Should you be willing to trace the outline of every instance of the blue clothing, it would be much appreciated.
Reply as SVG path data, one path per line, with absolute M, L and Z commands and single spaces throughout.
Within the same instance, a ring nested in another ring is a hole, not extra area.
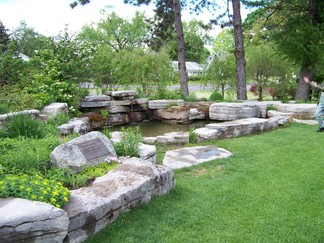
M 319 84 L 314 88 L 320 90 L 320 97 L 317 108 L 315 113 L 316 119 L 319 124 L 320 128 L 324 128 L 323 116 L 324 112 L 324 84 Z

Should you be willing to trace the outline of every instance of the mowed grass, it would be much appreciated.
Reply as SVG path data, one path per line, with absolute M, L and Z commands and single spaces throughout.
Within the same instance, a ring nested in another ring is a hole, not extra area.
M 316 127 L 298 124 L 292 124 L 291 126 L 256 135 L 217 141 L 207 143 L 227 149 L 234 154 L 230 158 L 217 160 L 193 167 L 175 171 L 176 188 L 166 195 L 161 197 L 155 197 L 148 203 L 121 215 L 115 222 L 102 231 L 91 238 L 86 242 L 324 242 L 324 133 L 315 133 Z

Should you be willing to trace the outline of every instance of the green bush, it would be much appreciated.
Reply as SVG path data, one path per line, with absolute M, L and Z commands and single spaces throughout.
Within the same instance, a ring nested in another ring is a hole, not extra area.
M 183 94 L 181 90 L 168 90 L 164 89 L 162 90 L 158 90 L 157 93 L 154 94 L 149 97 L 150 100 L 154 100 L 163 99 L 171 100 L 184 99 L 184 98 Z
M 190 92 L 188 97 L 186 97 L 183 99 L 187 102 L 196 102 L 198 99 L 195 93 L 191 92 Z
M 31 138 L 35 138 L 37 139 L 44 138 L 46 134 L 45 129 L 45 124 L 41 122 L 41 121 L 37 119 L 33 119 L 31 116 L 26 114 L 27 115 L 17 115 L 11 116 L 8 120 L 3 123 L 4 129 L 5 130 L 0 130 L 0 137 L 6 137 L 13 138 L 23 136 L 21 137 Z
M 215 91 L 210 95 L 209 100 L 212 101 L 223 101 L 224 99 L 224 98 L 221 93 L 220 93 L 216 91 Z
M 3 174 L 32 174 L 35 172 L 41 173 L 42 175 L 46 174 L 46 173 L 51 166 L 50 161 L 50 154 L 55 147 L 59 145 L 60 142 L 57 136 L 49 136 L 43 139 L 35 139 L 20 137 L 17 139 L 8 138 L 4 138 L 0 139 L 0 164 L 1 168 L 0 175 Z
M 132 156 L 137 157 L 139 152 L 139 144 L 142 140 L 142 135 L 138 126 L 134 127 L 127 127 L 129 128 L 122 127 L 121 131 L 122 133 L 122 138 L 120 142 L 114 144 L 114 147 L 116 152 L 118 156 Z
M 5 114 L 10 112 L 10 108 L 8 104 L 4 103 L 0 103 L 0 114 Z
M 35 201 L 39 201 L 48 203 L 59 208 L 66 204 L 70 193 L 67 188 L 63 187 L 62 183 L 51 180 L 46 179 L 39 175 L 28 175 L 25 174 L 21 175 L 7 175 L 0 180 L 0 198 L 17 197 Z

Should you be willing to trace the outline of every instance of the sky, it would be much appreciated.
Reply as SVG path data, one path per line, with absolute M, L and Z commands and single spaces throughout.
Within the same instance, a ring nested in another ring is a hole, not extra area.
M 101 10 L 105 9 L 109 12 L 114 11 L 121 17 L 129 19 L 133 17 L 136 10 L 143 12 L 148 16 L 153 16 L 153 6 L 146 6 L 136 7 L 129 4 L 124 4 L 122 0 L 93 0 L 88 4 L 84 6 L 78 6 L 72 10 L 69 4 L 75 0 L 0 0 L 0 19 L 5 27 L 11 31 L 18 27 L 20 22 L 24 20 L 28 27 L 32 27 L 38 33 L 48 36 L 56 36 L 67 27 L 70 32 L 79 32 L 84 25 L 98 22 L 103 17 Z M 187 10 L 182 13 L 182 21 L 188 21 L 194 18 L 207 22 L 211 17 L 211 13 L 205 13 L 198 16 L 189 14 Z M 215 27 L 211 34 L 214 36 L 222 30 L 218 27 Z M 242 19 L 246 16 L 247 12 L 246 10 L 242 10 Z

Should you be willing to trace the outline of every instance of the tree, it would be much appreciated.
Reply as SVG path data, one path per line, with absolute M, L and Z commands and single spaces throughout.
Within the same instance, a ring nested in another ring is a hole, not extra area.
M 144 46 L 147 35 L 148 29 L 148 25 L 145 21 L 144 15 L 138 12 L 137 11 L 134 18 L 129 21 L 119 17 L 116 13 L 112 12 L 113 13 L 109 14 L 96 25 L 94 26 L 88 26 L 84 27 L 82 31 L 79 35 L 79 39 L 80 38 L 94 42 L 98 45 L 107 45 L 113 49 L 118 52 L 124 49 L 132 49 L 142 47 Z
M 7 51 L 9 42 L 10 42 L 10 35 L 8 33 L 8 28 L 7 30 L 1 21 L 0 22 L 0 52 L 4 52 Z
M 13 30 L 12 34 L 12 38 L 16 43 L 18 48 L 18 52 L 27 55 L 28 57 L 32 57 L 35 53 L 35 51 L 38 51 L 42 49 L 51 48 L 52 46 L 53 41 L 48 37 L 43 36 L 38 33 L 32 28 L 27 26 L 27 24 L 25 21 L 21 21 L 19 25 L 16 29 Z
M 220 90 L 223 98 L 224 96 L 225 98 L 225 87 L 228 91 L 231 90 L 235 87 L 235 62 L 234 57 L 232 54 L 228 53 L 223 53 L 222 55 L 218 56 L 215 57 L 208 66 L 208 68 L 204 71 L 203 75 L 203 79 L 205 83 L 213 86 L 215 90 Z
M 243 33 L 241 21 L 240 6 L 240 0 L 232 0 L 233 12 L 233 22 L 235 41 L 235 48 L 236 70 L 236 79 L 237 95 L 237 99 L 242 100 L 246 100 L 247 98 L 246 83 L 246 71 L 245 67 L 246 65 L 244 49 L 243 40 Z
M 255 6 L 261 7 L 262 17 L 257 20 L 262 21 L 264 28 L 270 32 L 269 36 L 277 45 L 279 50 L 287 56 L 293 62 L 300 66 L 300 72 L 298 86 L 295 98 L 297 100 L 305 100 L 309 99 L 309 87 L 303 80 L 304 75 L 310 79 L 316 78 L 316 76 L 321 76 L 317 73 L 321 70 L 320 66 L 324 64 L 324 58 L 322 54 L 324 34 L 324 2 L 320 0 L 298 0 L 288 1 L 277 0 L 273 1 L 246 1 Z

